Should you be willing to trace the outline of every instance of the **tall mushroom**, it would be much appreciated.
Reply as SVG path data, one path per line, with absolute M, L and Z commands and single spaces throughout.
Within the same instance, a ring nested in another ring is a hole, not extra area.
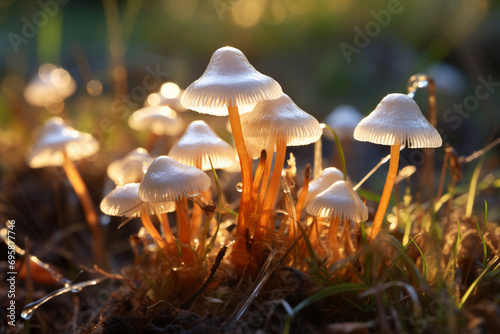
M 243 238 L 248 227 L 245 223 L 245 215 L 252 196 L 252 168 L 241 129 L 240 113 L 250 112 L 258 101 L 278 99 L 282 94 L 281 86 L 273 79 L 257 71 L 248 61 L 244 54 L 238 49 L 231 47 L 222 47 L 214 52 L 206 69 L 202 76 L 185 89 L 181 97 L 181 104 L 185 107 L 203 113 L 221 116 L 228 115 L 232 130 L 241 168 L 242 180 L 242 192 L 238 218 L 237 235 Z M 239 241 L 235 248 L 239 249 L 245 246 Z
M 368 240 L 372 241 L 380 231 L 387 208 L 394 183 L 398 170 L 400 146 L 405 144 L 410 148 L 434 148 L 442 146 L 442 140 L 438 132 L 427 120 L 422 114 L 417 104 L 412 98 L 404 94 L 395 93 L 385 96 L 373 111 L 358 124 L 354 131 L 354 138 L 359 141 L 366 141 L 382 145 L 389 145 L 391 155 L 389 169 L 386 181 L 379 205 L 375 216 L 370 234 Z
M 266 192 L 266 184 L 262 183 L 261 190 L 266 194 L 262 202 L 261 209 L 263 213 L 261 223 L 268 227 L 272 227 L 268 221 L 269 213 L 275 206 L 279 191 L 282 170 L 284 165 L 286 154 L 286 146 L 293 146 L 307 145 L 316 141 L 321 137 L 322 131 L 318 121 L 313 117 L 301 109 L 284 93 L 280 98 L 274 100 L 262 101 L 257 104 L 252 112 L 242 116 L 243 131 L 245 136 L 251 138 L 261 144 L 261 147 L 269 151 L 267 157 L 271 156 L 272 151 L 276 151 L 276 157 L 273 169 Z
M 27 159 L 28 163 L 31 168 L 38 168 L 52 166 L 62 166 L 75 192 L 79 198 L 91 233 L 93 238 L 92 242 L 94 259 L 104 266 L 104 244 L 100 229 L 96 210 L 87 188 L 73 161 L 77 161 L 93 155 L 99 150 L 99 142 L 89 134 L 78 131 L 70 127 L 60 117 L 54 117 L 47 120 L 40 132 L 37 140 L 28 155 Z
M 211 183 L 210 178 L 202 171 L 194 167 L 185 165 L 167 156 L 160 156 L 151 163 L 139 187 L 139 196 L 143 201 L 155 203 L 160 202 L 175 201 L 176 205 L 178 232 L 178 238 L 181 243 L 189 246 L 191 239 L 191 230 L 187 202 L 187 197 L 199 194 L 209 188 Z M 188 265 L 193 264 L 194 260 L 193 254 L 189 252 L 183 251 L 182 253 L 184 262 Z
M 173 145 L 169 152 L 168 156 L 186 165 L 195 167 L 204 171 L 211 170 L 210 159 L 215 169 L 231 167 L 235 162 L 235 152 L 232 146 L 217 136 L 210 126 L 203 121 L 199 120 L 191 123 L 187 128 L 185 132 L 178 142 Z M 193 236 L 198 237 L 200 232 L 202 216 L 202 211 L 200 207 L 195 205 L 193 208 L 192 219 L 192 228 Z M 204 193 L 205 200 L 211 200 L 211 193 L 208 191 Z
M 306 211 L 313 216 L 331 219 L 329 228 L 328 239 L 328 247 L 332 253 L 331 263 L 337 262 L 340 258 L 340 254 L 338 244 L 338 227 L 343 219 L 347 224 L 350 219 L 356 222 L 362 222 L 368 219 L 368 210 L 357 194 L 352 188 L 352 186 L 345 181 L 337 181 L 331 186 L 316 196 L 307 207 Z

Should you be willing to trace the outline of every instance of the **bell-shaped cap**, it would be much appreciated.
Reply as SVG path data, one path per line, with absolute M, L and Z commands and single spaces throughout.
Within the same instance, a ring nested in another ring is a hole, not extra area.
M 358 222 L 362 222 L 368 220 L 368 210 L 366 206 L 359 197 L 358 195 L 348 183 L 344 181 L 338 181 L 316 196 L 307 207 L 306 210 L 310 215 L 326 218 L 336 217 L 339 219 L 349 219 Z
M 353 139 L 353 132 L 359 122 L 363 119 L 363 115 L 354 107 L 350 105 L 339 105 L 325 118 L 324 123 L 330 126 L 336 133 L 340 139 Z M 325 136 L 333 140 L 333 136 L 329 130 L 325 130 Z
M 69 73 L 65 70 L 52 64 L 45 64 L 40 67 L 37 75 L 28 83 L 24 90 L 23 94 L 26 101 L 31 105 L 41 107 L 45 107 L 50 104 L 62 102 L 65 99 L 73 94 L 76 89 L 76 83 Z
M 121 159 L 112 162 L 107 169 L 107 176 L 117 185 L 121 185 L 129 183 L 138 182 L 140 183 L 150 163 L 154 160 L 146 149 L 142 148 L 137 148 L 129 153 Z
M 103 213 L 113 216 L 130 217 L 137 217 L 141 215 L 144 207 L 146 205 L 148 214 L 158 214 L 168 212 L 172 212 L 176 210 L 175 202 L 147 203 L 141 200 L 138 193 L 140 183 L 129 183 L 124 185 L 118 186 L 104 197 L 100 204 L 100 208 Z
M 228 105 L 238 106 L 240 114 L 246 113 L 251 111 L 257 102 L 267 100 L 279 98 L 282 94 L 282 88 L 274 79 L 259 72 L 250 64 L 244 54 L 238 49 L 231 47 L 222 47 L 214 52 L 206 69 L 202 76 L 185 89 L 181 97 L 181 102 L 184 107 L 198 112 L 203 113 L 221 116 L 228 115 Z
M 186 165 L 195 167 L 205 170 L 211 170 L 209 156 L 215 169 L 231 167 L 235 162 L 235 151 L 233 147 L 217 136 L 210 126 L 203 121 L 199 120 L 191 123 L 187 128 L 184 134 L 179 140 L 171 149 L 168 155 L 172 158 Z
M 433 148 L 442 146 L 442 140 L 438 132 L 427 120 L 423 115 L 415 101 L 406 94 L 393 93 L 386 96 L 382 100 L 374 110 L 358 124 L 354 131 L 354 138 L 359 141 L 366 141 L 383 145 L 405 145 L 410 148 Z
M 160 136 L 162 135 L 175 136 L 181 133 L 184 128 L 184 122 L 177 114 L 174 110 L 167 106 L 148 106 L 150 107 L 145 107 L 134 112 L 128 119 L 128 123 L 131 128 L 138 131 L 149 131 Z
M 70 127 L 59 117 L 54 117 L 47 120 L 40 132 L 37 140 L 28 155 L 27 161 L 31 168 L 38 168 L 50 166 L 61 166 L 65 162 L 65 154 L 69 160 L 76 161 L 94 155 L 99 149 L 99 142 L 89 134 L 78 131 Z
M 273 100 L 262 101 L 257 104 L 252 112 L 241 116 L 242 129 L 244 137 L 249 137 L 256 138 L 256 141 L 264 144 L 270 141 L 275 142 L 278 136 L 285 137 L 287 146 L 294 146 L 307 145 L 315 142 L 322 136 L 322 129 L 318 121 L 312 116 L 301 109 L 284 93 L 280 98 Z
M 208 189 L 211 183 L 210 178 L 200 169 L 190 166 L 185 165 L 167 156 L 159 156 L 151 163 L 139 187 L 139 195 L 142 200 L 146 202 L 157 202 L 176 201 L 186 197 L 198 194 Z
M 335 182 L 344 180 L 344 175 L 341 171 L 334 167 L 328 167 L 323 170 L 321 174 L 314 179 L 310 181 L 306 198 L 304 203 L 304 207 L 307 207 L 308 205 L 317 195 L 325 190 L 335 183 Z

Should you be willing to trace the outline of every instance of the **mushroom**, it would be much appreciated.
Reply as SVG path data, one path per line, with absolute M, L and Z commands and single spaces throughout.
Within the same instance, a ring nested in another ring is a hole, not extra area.
M 188 166 L 181 163 L 168 156 L 159 156 L 150 165 L 139 187 L 139 196 L 143 201 L 155 203 L 160 202 L 175 201 L 176 205 L 178 232 L 178 239 L 181 243 L 189 246 L 191 239 L 191 233 L 187 202 L 187 198 L 201 193 L 209 188 L 211 183 L 210 178 L 202 171 L 194 167 Z M 184 262 L 189 265 L 195 261 L 191 252 L 182 252 Z
M 87 223 L 93 237 L 93 250 L 95 259 L 104 265 L 104 247 L 102 236 L 100 231 L 97 213 L 87 188 L 73 161 L 77 161 L 95 154 L 99 149 L 99 142 L 89 134 L 78 131 L 70 127 L 59 117 L 54 117 L 47 120 L 40 132 L 37 140 L 29 153 L 27 158 L 28 164 L 31 168 L 39 168 L 51 166 L 62 166 L 75 192 L 79 198 L 83 208 Z
M 235 162 L 234 155 L 235 152 L 233 147 L 217 136 L 208 124 L 201 120 L 197 120 L 192 122 L 187 128 L 183 135 L 176 144 L 173 145 L 168 154 L 172 158 L 186 165 L 195 167 L 204 171 L 211 170 L 210 158 L 214 167 L 216 169 L 229 167 Z
M 107 176 L 117 185 L 122 185 L 135 182 L 141 182 L 149 164 L 154 160 L 146 149 L 142 148 L 138 148 L 128 153 L 123 159 L 114 160 L 107 168 Z
M 400 146 L 405 144 L 410 148 L 434 148 L 442 146 L 442 140 L 438 132 L 427 120 L 422 114 L 416 102 L 410 97 L 404 94 L 394 93 L 386 96 L 371 113 L 360 122 L 354 131 L 354 138 L 359 141 L 368 141 L 377 144 L 391 146 L 390 152 L 391 156 L 389 169 L 385 185 L 368 240 L 372 241 L 380 231 L 397 173 L 398 169 Z
M 60 112 L 62 108 L 53 109 L 51 106 L 57 105 L 55 106 L 63 105 L 63 100 L 72 95 L 76 89 L 76 83 L 69 73 L 60 67 L 50 64 L 44 64 L 39 69 L 38 73 L 28 84 L 25 88 L 23 93 L 24 97 L 29 104 L 39 107 L 45 107 L 54 112 Z
M 175 211 L 175 202 L 169 202 L 147 203 L 141 200 L 138 194 L 140 183 L 129 183 L 118 186 L 103 198 L 100 204 L 101 211 L 107 215 L 133 218 L 140 217 L 143 225 L 158 246 L 168 255 L 168 245 L 175 245 L 173 238 L 164 240 L 149 218 L 149 214 L 160 214 Z M 171 236 L 171 233 L 164 233 L 168 236 Z
M 235 151 L 233 147 L 217 136 L 210 126 L 203 121 L 199 120 L 191 123 L 177 143 L 173 145 L 168 154 L 172 158 L 186 165 L 195 167 L 204 171 L 211 170 L 210 159 L 215 169 L 231 167 L 235 162 Z M 195 237 L 199 236 L 201 226 L 202 214 L 202 209 L 198 206 L 194 206 L 192 216 L 192 229 Z M 207 200 L 211 200 L 211 194 L 208 189 L 202 196 Z
M 299 192 L 297 203 L 297 221 L 300 222 L 300 218 L 302 214 L 302 208 L 306 208 L 317 195 L 325 190 L 336 182 L 344 180 L 344 173 L 334 167 L 326 168 L 305 187 L 305 182 Z M 317 225 L 310 228 L 310 232 L 309 239 L 312 245 L 318 243 L 319 234 L 321 233 L 323 225 L 319 224 L 308 216 L 306 226 L 309 226 L 310 222 Z M 295 229 L 291 228 L 288 236 L 293 240 L 295 237 Z M 302 248 L 305 250 L 304 243 Z
M 206 69 L 202 76 L 185 89 L 181 97 L 181 104 L 186 108 L 203 113 L 222 116 L 229 115 L 229 119 L 241 168 L 242 182 L 242 192 L 238 218 L 237 235 L 243 238 L 248 227 L 245 221 L 246 213 L 252 197 L 252 168 L 241 129 L 240 113 L 250 112 L 258 101 L 278 99 L 282 94 L 281 86 L 273 79 L 257 71 L 248 61 L 244 54 L 238 49 L 231 47 L 222 47 L 214 52 Z M 240 250 L 244 248 L 244 244 L 239 241 L 234 249 Z
M 356 222 L 362 222 L 368 220 L 368 210 L 367 208 L 349 183 L 345 181 L 337 181 L 314 198 L 307 207 L 306 210 L 310 215 L 323 218 L 331 218 L 330 223 L 328 237 L 328 247 L 332 253 L 331 262 L 332 264 L 340 259 L 340 254 L 338 246 L 338 228 L 342 219 L 347 224 L 350 219 Z
M 133 130 L 150 132 L 151 134 L 147 144 L 145 145 L 147 149 L 151 150 L 158 136 L 168 135 L 169 136 L 177 136 L 184 130 L 184 122 L 173 109 L 167 106 L 148 106 L 136 111 L 129 117 L 128 122 L 129 125 Z
M 242 124 L 245 136 L 257 142 L 268 151 L 267 157 L 271 157 L 272 150 L 277 152 L 275 162 L 268 186 L 266 192 L 266 180 L 262 181 L 260 197 L 257 206 L 264 212 L 261 221 L 264 225 L 270 225 L 266 220 L 270 217 L 267 213 L 275 206 L 278 195 L 281 177 L 281 173 L 284 165 L 286 154 L 286 146 L 292 146 L 307 145 L 316 141 L 321 137 L 322 131 L 318 121 L 313 117 L 299 108 L 285 93 L 279 98 L 274 100 L 262 101 L 256 104 L 254 110 L 250 113 L 242 115 Z

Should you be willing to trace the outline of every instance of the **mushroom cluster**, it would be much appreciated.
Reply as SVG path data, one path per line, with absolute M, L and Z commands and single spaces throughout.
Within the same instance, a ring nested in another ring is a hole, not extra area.
M 323 129 L 318 121 L 295 104 L 274 79 L 257 71 L 241 51 L 232 47 L 222 47 L 214 52 L 204 73 L 183 91 L 174 83 L 166 83 L 160 92 L 150 96 L 145 107 L 135 111 L 128 120 L 129 127 L 150 135 L 146 148 L 138 148 L 108 165 L 107 174 L 116 187 L 101 201 L 100 210 L 107 215 L 140 219 L 145 229 L 153 239 L 152 248 L 162 252 L 167 262 L 173 261 L 191 269 L 202 263 L 208 234 L 217 237 L 219 226 L 214 220 L 213 190 L 219 186 L 215 169 L 234 168 L 237 163 L 241 172 L 241 192 L 231 260 L 238 272 L 259 267 L 259 260 L 278 232 L 289 237 L 282 238 L 304 250 L 307 237 L 319 256 L 327 256 L 327 264 L 332 265 L 356 249 L 352 244 L 350 227 L 369 219 L 369 207 L 352 186 L 348 175 L 333 167 L 315 168 L 315 178 L 310 181 L 310 167 L 306 168 L 302 190 L 291 193 L 296 181 L 296 168 L 293 156 L 288 162 L 289 168 L 284 171 L 288 147 L 313 144 L 321 140 Z M 441 136 L 426 119 L 411 96 L 403 94 L 388 94 L 370 115 L 360 120 L 360 114 L 351 107 L 341 107 L 326 120 L 343 141 L 353 139 L 390 146 L 391 157 L 386 181 L 368 239 L 371 243 L 380 232 L 398 169 L 399 154 L 403 145 L 412 148 L 434 148 L 442 145 Z M 61 118 L 51 118 L 46 123 L 28 157 L 30 167 L 62 166 L 81 201 L 94 241 L 94 254 L 97 260 L 102 256 L 104 241 L 100 233 L 98 217 L 85 185 L 72 162 L 96 153 L 100 146 L 93 137 L 70 128 Z M 235 147 L 223 140 L 204 120 L 194 120 L 186 127 L 185 117 L 175 111 L 184 108 L 216 116 L 227 116 Z M 164 136 L 176 141 L 167 149 L 152 150 L 157 142 L 165 143 Z M 168 214 L 175 211 L 175 226 L 170 224 Z M 279 211 L 286 216 L 280 224 L 276 218 Z M 229 204 L 223 204 L 219 212 L 229 212 Z M 259 159 L 257 168 L 253 168 L 253 159 Z M 344 225 L 339 241 L 339 226 Z M 346 246 L 342 252 L 342 238 Z M 252 247 L 257 242 L 264 246 Z

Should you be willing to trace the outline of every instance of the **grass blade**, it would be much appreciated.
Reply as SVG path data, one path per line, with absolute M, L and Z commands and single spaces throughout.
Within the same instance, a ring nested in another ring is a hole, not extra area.
M 306 307 L 318 301 L 331 296 L 338 294 L 355 291 L 363 290 L 363 291 L 368 289 L 367 285 L 362 284 L 352 283 L 348 283 L 325 288 L 304 300 L 298 304 L 294 307 L 292 315 L 288 315 L 286 319 L 283 334 L 289 334 L 290 332 L 291 322 L 295 314 L 299 312 Z

